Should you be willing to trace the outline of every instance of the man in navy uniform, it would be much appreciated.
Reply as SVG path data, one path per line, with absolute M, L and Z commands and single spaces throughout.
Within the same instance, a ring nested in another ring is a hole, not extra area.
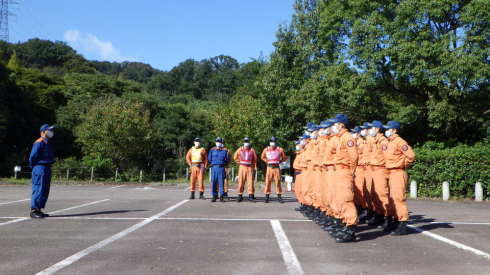
M 54 157 L 54 153 L 52 141 L 54 134 L 54 126 L 50 126 L 47 124 L 43 124 L 40 129 L 40 133 L 41 137 L 34 142 L 30 155 L 29 160 L 30 167 L 32 168 L 32 188 L 31 209 L 30 218 L 43 218 L 49 216 L 41 211 L 45 206 L 49 196 L 51 177 L 51 165 L 55 162 Z
M 208 162 L 211 167 L 211 192 L 213 196 L 212 202 L 216 202 L 218 195 L 218 188 L 219 186 L 220 201 L 224 202 L 225 189 L 224 188 L 224 182 L 226 175 L 225 168 L 231 160 L 231 157 L 228 150 L 224 146 L 224 140 L 219 137 L 216 140 L 216 146 L 210 149 L 208 156 Z

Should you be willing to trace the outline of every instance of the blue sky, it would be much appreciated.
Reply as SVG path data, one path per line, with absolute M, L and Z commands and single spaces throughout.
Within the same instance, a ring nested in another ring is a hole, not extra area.
M 15 15 L 10 18 L 10 42 L 24 41 L 30 38 L 37 37 L 44 39 L 65 41 L 88 59 L 95 60 L 121 61 L 125 60 L 138 61 L 150 64 L 158 69 L 167 70 L 188 58 L 199 60 L 222 54 L 229 55 L 241 62 L 246 62 L 253 58 L 258 58 L 262 52 L 267 57 L 272 51 L 278 25 L 290 22 L 294 0 L 138 0 L 26 0 L 17 0 L 18 4 L 10 8 Z

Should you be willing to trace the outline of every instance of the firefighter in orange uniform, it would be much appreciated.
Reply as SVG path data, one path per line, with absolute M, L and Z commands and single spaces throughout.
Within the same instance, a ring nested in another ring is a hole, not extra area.
M 406 170 L 415 160 L 415 153 L 405 140 L 401 138 L 398 134 L 401 124 L 395 121 L 389 121 L 384 127 L 386 130 L 385 135 L 388 139 L 388 144 L 382 148 L 385 159 L 385 164 L 388 171 L 389 193 L 390 204 L 388 215 L 393 216 L 395 221 L 390 226 L 392 236 L 393 235 L 402 235 L 406 234 L 406 227 L 408 219 L 408 210 L 406 202 L 406 186 L 408 182 L 408 175 Z
M 355 203 L 358 210 L 358 220 L 359 224 L 365 223 L 372 215 L 372 206 L 370 194 L 372 184 L 372 180 L 371 175 L 368 170 L 369 166 L 369 145 L 367 140 L 368 132 L 372 124 L 365 122 L 360 128 L 359 136 L 357 139 L 357 143 L 359 156 L 358 163 L 355 173 L 354 198 Z
M 195 199 L 196 183 L 199 184 L 200 199 L 204 199 L 204 176 L 205 170 L 208 166 L 207 159 L 207 153 L 205 149 L 201 147 L 200 140 L 199 138 L 194 138 L 194 147 L 190 148 L 186 155 L 186 161 L 189 166 L 191 171 L 190 180 L 190 199 Z
M 270 199 L 272 181 L 274 181 L 276 185 L 276 191 L 278 198 L 279 202 L 283 203 L 282 196 L 281 180 L 281 176 L 279 164 L 287 159 L 283 149 L 277 145 L 277 138 L 273 137 L 270 140 L 270 146 L 264 149 L 261 155 L 261 159 L 267 164 L 266 176 L 265 181 L 265 188 L 264 192 L 266 196 L 265 199 L 265 203 L 268 203 Z
M 254 201 L 255 197 L 254 196 L 255 191 L 254 184 L 254 177 L 257 166 L 257 156 L 255 150 L 251 146 L 249 137 L 245 137 L 243 146 L 238 149 L 235 153 L 233 158 L 239 166 L 238 177 L 238 195 L 237 202 L 243 201 L 243 196 L 245 181 L 247 184 L 248 201 Z
M 357 221 L 357 211 L 354 202 L 354 194 L 353 190 L 354 184 L 354 173 L 357 165 L 358 157 L 356 142 L 346 128 L 349 122 L 348 118 L 345 114 L 340 114 L 335 117 L 335 123 L 332 129 L 333 133 L 337 135 L 338 139 L 335 145 L 335 153 L 333 156 L 334 169 L 333 176 L 333 190 L 335 193 L 332 204 L 334 209 L 338 214 L 336 230 L 330 232 L 335 241 L 340 243 L 345 242 L 350 242 L 355 240 L 355 233 Z
M 371 192 L 374 211 L 374 215 L 368 222 L 369 225 L 374 226 L 381 226 L 387 231 L 391 219 L 388 214 L 389 200 L 388 171 L 385 166 L 385 158 L 383 154 L 382 148 L 386 147 L 388 141 L 384 135 L 379 131 L 383 128 L 383 124 L 379 121 L 376 120 L 371 123 L 371 127 L 368 132 L 369 137 L 368 140 L 370 152 L 369 155 L 369 172 L 372 178 L 372 183 Z
M 297 156 L 293 165 L 293 169 L 294 167 L 296 175 L 295 186 L 295 190 L 297 198 L 301 205 L 298 208 L 294 209 L 303 213 L 303 214 L 309 209 L 309 205 L 306 202 L 304 197 L 305 191 L 307 187 L 308 182 L 306 177 L 307 171 L 307 164 L 305 156 L 306 155 L 306 151 L 310 137 L 308 134 L 305 134 L 300 137 L 299 143 L 300 149 L 297 153 Z

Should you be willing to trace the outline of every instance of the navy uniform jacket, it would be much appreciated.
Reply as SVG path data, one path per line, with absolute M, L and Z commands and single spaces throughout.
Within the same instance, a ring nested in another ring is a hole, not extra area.
M 54 157 L 54 151 L 52 143 L 49 139 L 40 137 L 38 140 L 36 140 L 32 148 L 29 159 L 29 164 L 31 168 L 32 168 L 37 165 L 47 165 L 51 164 L 55 162 Z
M 231 158 L 230 157 L 229 152 L 226 148 L 222 148 L 215 147 L 211 148 L 208 154 L 208 162 L 212 165 L 226 165 L 230 162 Z

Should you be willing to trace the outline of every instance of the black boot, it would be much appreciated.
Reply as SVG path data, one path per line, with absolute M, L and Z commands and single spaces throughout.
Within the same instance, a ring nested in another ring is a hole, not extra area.
M 237 200 L 237 202 L 242 202 L 243 198 L 243 195 L 241 194 L 239 194 Z
M 384 216 L 376 213 L 368 222 L 368 225 L 371 226 L 376 226 L 381 225 L 384 221 Z
M 399 222 L 397 227 L 396 228 L 392 233 L 391 231 L 391 235 L 397 236 L 399 235 L 403 235 L 407 234 L 406 230 L 407 222 L 405 221 L 401 221 L 403 222 Z
M 40 211 L 39 209 L 31 209 L 30 216 L 31 218 L 36 219 L 40 219 L 44 218 L 44 216 Z
M 193 200 L 194 198 L 195 200 L 195 192 L 193 191 L 191 191 L 189 199 Z
M 284 203 L 283 198 L 282 200 L 282 195 L 280 194 L 276 195 L 278 196 L 278 200 L 280 203 Z
M 265 201 L 265 203 L 269 203 L 270 197 L 270 195 L 268 194 L 266 194 Z
M 200 192 L 199 199 L 203 199 L 204 200 L 205 199 L 204 194 L 204 192 Z
M 216 202 L 217 200 L 217 196 L 215 195 L 213 195 L 212 202 Z
M 352 226 L 348 226 L 339 231 L 338 236 L 335 240 L 338 243 L 342 243 L 355 241 L 355 232 L 356 228 L 353 224 Z
M 369 216 L 368 209 L 364 208 L 361 208 L 361 209 L 358 216 L 358 223 L 361 224 L 365 224 L 368 219 L 368 214 Z
M 219 199 L 220 199 L 220 202 L 224 202 L 225 201 L 224 196 L 225 195 L 221 195 Z
M 40 212 L 42 216 L 43 214 L 43 217 L 50 217 L 50 215 L 46 213 L 45 213 L 41 210 L 39 210 L 39 214 Z
M 223 197 L 224 199 L 228 199 L 229 201 L 228 193 L 226 192 L 224 192 Z
M 249 201 L 253 202 L 254 200 L 254 195 L 253 194 L 249 194 L 248 198 L 248 202 Z
M 384 222 L 382 226 L 383 230 L 383 231 L 388 232 L 392 231 L 394 228 L 393 229 L 393 224 L 392 217 L 390 216 L 386 216 Z

